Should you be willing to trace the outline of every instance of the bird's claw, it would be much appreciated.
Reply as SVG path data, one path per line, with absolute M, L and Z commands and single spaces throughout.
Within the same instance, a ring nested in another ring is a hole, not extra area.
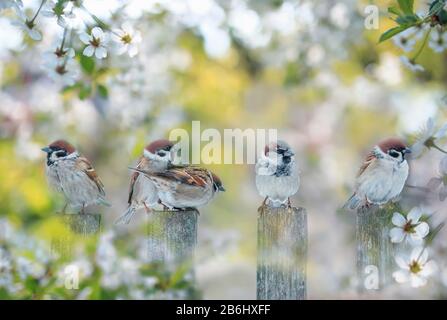
M 292 213 L 292 206 L 290 198 L 288 198 L 287 207 L 288 210 L 287 210 L 289 214 Z
M 151 207 L 150 209 L 146 204 L 146 203 L 143 202 L 143 206 L 144 204 L 146 214 L 148 214 L 148 215 L 152 213 Z

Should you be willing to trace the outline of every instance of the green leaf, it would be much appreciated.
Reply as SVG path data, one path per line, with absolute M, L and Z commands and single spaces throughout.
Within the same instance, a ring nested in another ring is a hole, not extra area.
M 77 90 L 82 87 L 82 84 L 79 82 L 78 82 L 74 84 L 69 86 L 65 86 L 62 90 L 62 93 L 65 93 L 70 92 L 76 90 Z
M 437 15 L 443 8 L 445 6 L 445 2 L 441 0 L 437 0 L 432 3 L 431 3 L 429 11 L 429 16 Z
M 380 36 L 379 43 L 380 43 L 389 39 L 403 31 L 407 29 L 410 26 L 403 26 L 401 25 L 390 29 L 385 32 Z
M 447 12 L 446 10 L 442 10 L 437 14 L 439 22 L 443 25 L 447 24 Z
M 432 243 L 434 239 L 437 235 L 442 229 L 445 225 L 445 222 L 441 222 L 441 223 L 436 226 L 436 227 L 431 230 L 429 234 L 426 238 L 426 243 L 428 244 Z
M 89 85 L 85 85 L 81 87 L 78 95 L 79 97 L 79 99 L 84 100 L 89 97 L 91 96 L 92 90 L 91 86 Z
M 413 14 L 414 0 L 398 0 L 399 6 L 403 12 L 404 14 L 408 14 L 409 15 Z
M 397 17 L 396 22 L 401 25 L 410 26 L 412 26 L 419 21 L 419 17 L 416 15 L 403 15 L 405 16 L 401 16 Z
M 396 15 L 399 16 L 401 15 L 401 12 L 395 7 L 389 7 L 388 10 L 388 12 Z
M 99 84 L 97 87 L 98 93 L 101 97 L 107 99 L 108 97 L 109 96 L 107 87 L 103 85 Z
M 93 58 L 82 55 L 81 54 L 80 63 L 82 68 L 85 73 L 89 75 L 92 75 L 95 69 L 95 62 Z
M 171 276 L 169 280 L 169 287 L 172 288 L 176 287 L 184 278 L 184 277 L 190 268 L 191 267 L 189 263 L 183 263 L 183 264 L 179 266 L 176 270 Z

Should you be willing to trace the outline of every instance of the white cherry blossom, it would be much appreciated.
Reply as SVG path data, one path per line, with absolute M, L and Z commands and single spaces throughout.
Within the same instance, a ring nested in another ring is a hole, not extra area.
M 395 243 L 399 243 L 405 240 L 409 242 L 414 245 L 418 245 L 422 244 L 423 239 L 428 235 L 429 231 L 429 225 L 425 222 L 421 222 L 419 221 L 422 215 L 423 211 L 420 207 L 415 207 L 408 213 L 406 217 L 401 214 L 397 212 L 394 213 L 392 219 L 392 223 L 396 226 L 390 230 L 390 234 L 391 242 Z
M 415 247 L 412 251 L 409 257 L 405 257 L 399 256 L 395 259 L 397 264 L 400 268 L 400 270 L 394 272 L 393 277 L 397 283 L 409 283 L 413 288 L 417 288 L 426 285 L 428 279 L 432 274 L 436 272 L 437 268 L 436 263 L 432 260 L 427 261 L 428 259 L 428 250 L 421 247 Z
M 114 40 L 118 43 L 119 48 L 118 49 L 118 54 L 123 54 L 127 52 L 130 57 L 133 57 L 138 54 L 138 45 L 142 40 L 141 33 L 133 28 L 129 23 L 124 23 L 120 29 L 115 29 L 113 32 L 113 36 Z
M 107 57 L 107 50 L 106 46 L 107 40 L 107 36 L 100 27 L 95 27 L 91 30 L 91 34 L 81 33 L 79 37 L 82 42 L 88 46 L 83 50 L 83 55 L 90 57 L 94 55 L 97 59 L 102 59 Z

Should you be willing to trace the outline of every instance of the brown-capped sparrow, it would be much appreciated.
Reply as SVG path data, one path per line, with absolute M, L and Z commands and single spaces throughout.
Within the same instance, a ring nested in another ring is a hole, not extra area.
M 131 177 L 128 199 L 128 207 L 124 213 L 116 220 L 115 224 L 128 224 L 137 210 L 144 207 L 147 213 L 158 204 L 159 199 L 156 187 L 152 181 L 144 175 L 136 171 L 134 171 Z M 148 172 L 162 172 L 166 170 L 171 159 L 171 148 L 173 147 L 173 143 L 165 139 L 161 139 L 153 142 L 146 146 L 136 168 Z
M 81 213 L 84 213 L 84 208 L 89 205 L 96 204 L 111 206 L 105 198 L 104 186 L 98 176 L 88 159 L 79 155 L 77 151 L 71 144 L 64 140 L 57 140 L 41 150 L 47 153 L 46 170 L 46 174 L 49 184 L 58 191 L 64 194 L 66 201 L 63 211 L 63 213 L 68 205 L 76 210 L 81 210 Z
M 172 210 L 187 210 L 192 209 L 197 210 L 197 207 L 205 205 L 210 201 L 217 192 L 225 190 L 220 179 L 210 171 L 206 169 L 194 166 L 188 166 L 170 165 L 168 169 L 162 172 L 150 172 L 136 168 L 130 168 L 136 171 L 142 173 L 147 177 L 154 182 L 158 191 L 158 196 L 162 205 Z
M 399 139 L 395 138 L 389 138 L 378 143 L 368 155 L 357 176 L 355 190 L 354 194 L 350 198 L 343 207 L 353 210 L 362 206 L 379 205 L 383 205 L 397 198 L 403 189 L 409 173 L 409 166 L 405 156 L 412 151 Z
M 267 145 L 263 154 L 259 157 L 255 167 L 256 171 L 256 186 L 260 195 L 264 197 L 263 206 L 267 204 L 272 207 L 279 207 L 287 204 L 289 208 L 291 207 L 290 198 L 299 190 L 300 181 L 298 169 L 295 160 L 294 153 L 286 142 L 279 140 L 276 142 L 272 142 Z

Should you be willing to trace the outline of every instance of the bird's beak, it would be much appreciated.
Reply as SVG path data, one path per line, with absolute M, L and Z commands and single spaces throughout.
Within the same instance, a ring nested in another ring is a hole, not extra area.
M 222 185 L 218 187 L 218 190 L 224 192 L 226 191 L 224 187 Z
M 285 151 L 283 155 L 287 157 L 290 157 L 295 155 L 293 151 L 289 150 Z
M 412 152 L 410 148 L 405 148 L 404 150 L 404 154 L 408 154 L 412 153 Z
M 52 152 L 51 151 L 51 147 L 50 149 L 48 146 L 46 147 L 41 148 L 42 151 L 48 153 Z

